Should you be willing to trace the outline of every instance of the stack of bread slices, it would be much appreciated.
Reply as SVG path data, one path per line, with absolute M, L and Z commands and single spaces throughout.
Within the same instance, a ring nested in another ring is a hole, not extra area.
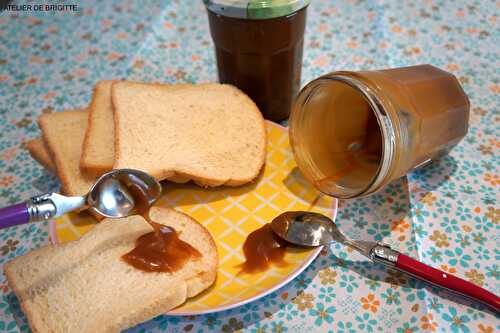
M 266 139 L 264 121 L 257 107 L 249 97 L 233 86 L 213 83 L 196 85 L 182 84 L 153 84 L 110 80 L 98 82 L 95 87 L 91 103 L 86 109 L 71 110 L 41 115 L 38 122 L 42 132 L 42 137 L 27 142 L 27 147 L 33 157 L 48 169 L 54 171 L 60 179 L 62 193 L 69 195 L 81 195 L 87 192 L 97 177 L 110 170 L 120 168 L 130 168 L 142 170 L 161 180 L 184 182 L 191 180 L 202 186 L 214 186 L 223 185 L 236 186 L 252 181 L 258 174 L 265 161 Z

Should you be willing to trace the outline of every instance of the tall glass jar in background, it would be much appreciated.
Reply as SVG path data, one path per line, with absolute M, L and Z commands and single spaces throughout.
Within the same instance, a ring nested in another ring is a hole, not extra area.
M 402 68 L 354 72 L 342 71 L 330 73 L 312 81 L 300 92 L 294 105 L 290 119 L 290 139 L 296 162 L 305 177 L 324 193 L 339 198 L 351 198 L 367 195 L 377 191 L 392 181 L 446 153 L 467 134 L 470 107 L 468 99 L 457 79 L 451 74 L 428 64 Z
M 279 121 L 288 118 L 294 98 L 298 92 L 300 84 L 304 31 L 305 27 L 307 6 L 311 0 L 204 0 L 208 13 L 210 29 L 215 46 L 219 78 L 220 82 L 235 85 L 249 95 L 257 105 L 267 120 Z

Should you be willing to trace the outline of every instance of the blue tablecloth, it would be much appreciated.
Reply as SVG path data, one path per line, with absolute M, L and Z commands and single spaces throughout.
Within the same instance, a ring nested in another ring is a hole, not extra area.
M 499 161 L 500 42 L 498 1 L 396 1 L 384 0 L 350 1 L 314 0 L 309 8 L 303 67 L 303 83 L 332 70 L 375 69 L 429 63 L 454 73 L 459 79 L 471 100 L 470 130 L 467 136 L 449 156 L 393 184 L 375 196 L 341 203 L 337 223 L 352 237 L 381 240 L 422 261 L 474 282 L 498 294 L 500 290 L 499 241 L 500 208 L 497 202 L 500 184 Z M 41 113 L 87 106 L 96 80 L 110 78 L 124 78 L 141 81 L 180 82 L 217 81 L 215 60 L 205 12 L 201 1 L 165 1 L 89 1 L 78 3 L 78 11 L 2 11 L 0 18 L 0 205 L 13 204 L 39 193 L 58 189 L 58 181 L 30 158 L 22 143 L 39 135 L 36 119 Z M 286 332 L 463 332 L 491 333 L 500 330 L 500 321 L 482 307 L 366 261 L 338 244 L 324 252 L 302 275 L 278 292 L 245 306 L 216 314 L 191 317 L 160 317 L 134 328 L 130 332 Z M 0 230 L 0 269 L 9 260 L 49 242 L 47 222 Z M 27 322 L 4 277 L 0 273 L 0 331 L 11 332 L 28 331 Z

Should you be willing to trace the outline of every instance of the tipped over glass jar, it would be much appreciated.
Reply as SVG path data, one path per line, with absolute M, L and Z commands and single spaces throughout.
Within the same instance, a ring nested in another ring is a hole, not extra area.
M 411 67 L 357 72 L 343 71 L 333 72 L 317 78 L 304 87 L 295 100 L 290 119 L 290 139 L 297 165 L 306 178 L 323 193 L 338 198 L 351 198 L 364 196 L 376 192 L 391 182 L 445 154 L 467 134 L 470 106 L 468 98 L 454 75 L 430 65 L 420 65 Z

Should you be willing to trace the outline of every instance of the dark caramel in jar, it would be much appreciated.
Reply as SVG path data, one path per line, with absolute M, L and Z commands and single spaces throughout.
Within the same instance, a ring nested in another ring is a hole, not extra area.
M 306 18 L 306 6 L 296 11 L 282 16 L 267 18 L 243 18 L 226 15 L 224 11 L 215 12 L 208 7 L 208 15 L 211 34 L 215 45 L 219 79 L 221 83 L 228 83 L 236 86 L 249 95 L 259 108 L 266 119 L 278 121 L 288 118 L 293 100 L 300 88 L 303 42 Z

